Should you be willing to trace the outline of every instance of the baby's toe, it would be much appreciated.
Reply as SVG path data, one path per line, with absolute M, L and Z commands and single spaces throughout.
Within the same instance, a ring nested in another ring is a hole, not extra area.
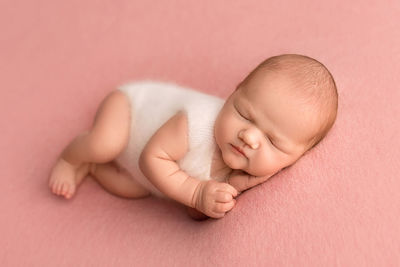
M 63 183 L 61 186 L 61 190 L 59 191 L 61 191 L 61 195 L 65 195 L 67 191 L 68 187 L 68 184 L 67 183 Z
M 71 192 L 67 192 L 64 196 L 66 199 L 70 199 L 71 198 L 73 194 Z
M 59 182 L 57 183 L 57 187 L 56 191 L 57 193 L 55 194 L 60 195 L 61 193 L 63 183 Z
M 51 189 L 54 194 L 57 194 L 57 187 L 58 183 L 56 181 L 52 183 Z
M 63 194 L 65 198 L 69 198 L 72 194 L 72 186 L 69 184 L 65 184 L 63 188 L 63 193 L 61 194 Z
M 65 196 L 68 200 L 70 198 L 74 195 L 76 187 L 75 184 L 69 184 L 67 192 Z

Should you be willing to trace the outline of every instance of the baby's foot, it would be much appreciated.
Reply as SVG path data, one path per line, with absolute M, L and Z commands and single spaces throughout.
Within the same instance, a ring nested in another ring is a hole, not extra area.
M 89 173 L 91 165 L 90 163 L 83 163 L 79 165 L 73 165 L 61 158 L 59 158 L 56 164 L 52 169 L 49 181 L 49 186 L 54 194 L 63 196 L 67 199 L 71 198 L 75 192 L 77 186 L 85 176 Z

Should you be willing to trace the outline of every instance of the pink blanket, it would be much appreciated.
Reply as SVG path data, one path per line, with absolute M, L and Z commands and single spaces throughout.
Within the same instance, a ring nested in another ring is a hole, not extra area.
M 400 266 L 400 142 L 399 133 L 400 97 L 399 82 L 400 58 L 399 1 L 264 1 L 260 0 L 226 1 L 136 1 L 88 0 L 55 1 L 1 0 L 0 5 L 0 73 L 2 85 L 0 103 L 1 140 L 0 185 L 0 262 L 2 266 L 325 266 Z M 225 98 L 249 71 L 265 58 L 282 53 L 298 53 L 314 57 L 324 63 L 335 77 L 340 96 L 338 119 L 328 137 L 294 166 L 285 170 L 267 182 L 242 194 L 235 208 L 222 219 L 197 222 L 190 219 L 181 205 L 152 198 L 133 200 L 117 198 L 104 191 L 90 178 L 80 187 L 76 196 L 70 202 L 52 195 L 46 185 L 50 169 L 61 151 L 73 137 L 90 127 L 97 107 L 104 96 L 123 82 L 146 78 L 174 82 Z

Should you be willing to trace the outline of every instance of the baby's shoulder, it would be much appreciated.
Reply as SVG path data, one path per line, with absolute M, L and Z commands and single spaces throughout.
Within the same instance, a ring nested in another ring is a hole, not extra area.
M 187 122 L 186 115 L 182 112 L 178 112 L 165 122 L 153 135 L 149 140 L 146 145 L 142 153 L 142 154 L 146 155 L 151 154 L 156 154 L 160 151 L 164 151 L 166 155 L 170 158 L 174 160 L 178 160 L 182 158 L 186 153 L 188 149 L 187 131 Z

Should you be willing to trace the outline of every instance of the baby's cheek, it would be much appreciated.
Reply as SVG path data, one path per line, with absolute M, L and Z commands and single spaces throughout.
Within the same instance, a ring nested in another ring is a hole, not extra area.
M 282 163 L 277 160 L 276 158 L 269 156 L 269 157 L 264 155 L 263 157 L 259 157 L 255 162 L 254 160 L 252 168 L 255 176 L 262 176 L 274 174 L 276 172 L 281 168 Z

